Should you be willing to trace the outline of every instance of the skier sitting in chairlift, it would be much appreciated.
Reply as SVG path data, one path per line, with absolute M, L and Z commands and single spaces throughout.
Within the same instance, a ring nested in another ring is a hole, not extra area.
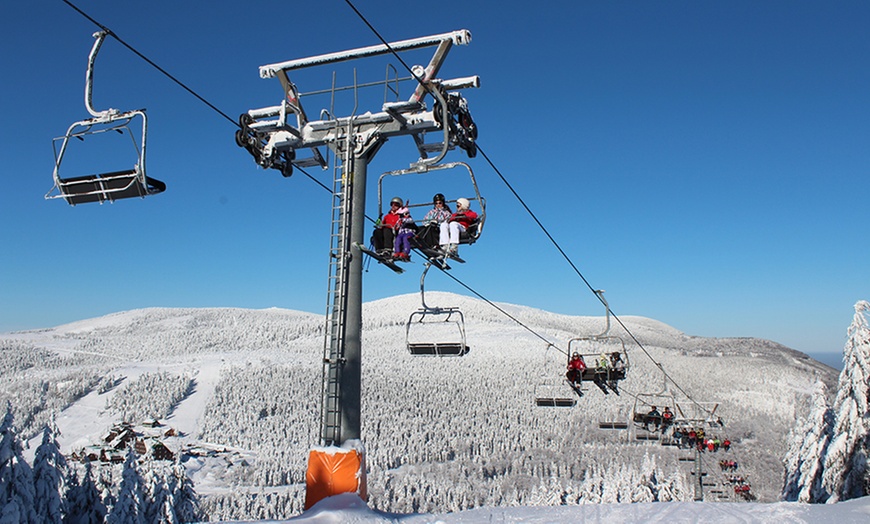
M 625 367 L 625 363 L 622 359 L 621 355 L 618 351 L 616 352 L 612 352 L 610 356 L 610 362 L 612 369 L 616 371 L 622 371 Z
M 450 208 L 446 203 L 443 193 L 438 193 L 433 196 L 433 208 L 427 212 L 422 221 L 422 227 L 418 230 L 414 240 L 415 244 L 422 249 L 429 250 L 437 249 L 439 245 L 440 225 L 447 222 L 453 213 Z
M 468 199 L 464 198 L 456 199 L 457 211 L 452 214 L 448 221 L 440 223 L 440 234 L 439 241 L 443 252 L 448 256 L 458 256 L 458 247 L 461 233 L 466 231 L 476 220 L 478 216 L 476 212 L 470 210 L 470 203 Z
M 666 406 L 662 414 L 662 429 L 664 430 L 673 423 L 674 415 L 670 408 Z
M 601 353 L 595 362 L 596 366 L 595 369 L 595 374 L 593 379 L 596 385 L 606 393 L 607 393 L 606 385 L 608 385 L 615 390 L 615 385 L 613 381 L 610 380 L 611 362 L 609 358 L 605 353 Z
M 567 370 L 566 377 L 570 383 L 574 384 L 579 383 L 582 379 L 582 375 L 587 367 L 583 358 L 579 353 L 574 352 L 567 366 Z
M 408 262 L 410 259 L 411 239 L 414 235 L 417 228 L 415 223 L 410 214 L 408 207 L 401 207 L 397 212 L 399 218 L 396 224 L 396 233 L 393 257 L 395 260 Z
M 372 244 L 376 252 L 388 259 L 392 257 L 395 239 L 395 232 L 401 217 L 397 211 L 403 207 L 404 201 L 399 197 L 394 197 L 390 203 L 391 208 L 378 222 L 375 227 L 372 237 Z

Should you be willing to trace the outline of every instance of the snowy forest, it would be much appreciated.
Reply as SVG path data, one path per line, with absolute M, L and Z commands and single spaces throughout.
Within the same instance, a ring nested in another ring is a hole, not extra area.
M 419 295 L 404 295 L 364 304 L 362 431 L 368 471 L 369 507 L 395 513 L 459 511 L 478 507 L 536 506 L 694 500 L 701 494 L 706 501 L 771 501 L 834 502 L 868 494 L 868 388 L 870 345 L 866 302 L 858 302 L 847 336 L 842 374 L 776 342 L 756 339 L 693 337 L 647 317 L 622 317 L 629 334 L 616 324 L 609 333 L 626 342 L 628 371 L 616 394 L 589 386 L 572 407 L 541 407 L 534 400 L 544 394 L 575 395 L 563 382 L 569 340 L 604 332 L 605 318 L 561 315 L 516 305 L 489 303 L 449 293 L 430 293 L 429 305 L 462 308 L 469 352 L 465 357 L 425 357 L 408 354 L 406 341 L 456 336 L 456 325 L 405 325 L 419 303 Z M 302 512 L 307 451 L 318 444 L 324 323 L 318 315 L 286 310 L 198 309 L 155 308 L 125 312 L 48 329 L 0 334 L 0 401 L 6 409 L 0 446 L 0 522 L 175 522 L 286 518 Z M 634 412 L 646 412 L 652 401 L 714 408 L 707 436 L 731 443 L 727 450 L 672 445 L 678 440 L 633 422 Z M 105 433 L 121 422 L 134 426 L 156 419 L 173 431 L 160 442 L 172 451 L 172 461 L 143 456 L 127 445 L 120 461 L 76 460 L 105 440 Z M 611 350 L 585 340 L 584 354 Z

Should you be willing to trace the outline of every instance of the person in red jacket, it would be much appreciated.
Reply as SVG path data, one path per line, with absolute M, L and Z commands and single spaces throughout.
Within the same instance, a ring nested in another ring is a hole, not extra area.
M 399 197 L 394 197 L 390 203 L 390 210 L 384 215 L 376 226 L 371 239 L 375 251 L 389 259 L 392 258 L 395 239 L 395 232 L 402 216 L 397 212 L 404 206 L 404 201 Z
M 567 370 L 566 377 L 568 381 L 575 384 L 581 381 L 583 372 L 587 367 L 582 356 L 575 352 L 567 365 Z
M 671 425 L 674 419 L 674 415 L 668 406 L 665 406 L 662 415 L 662 428 L 664 429 Z
M 447 222 L 440 223 L 440 235 L 439 242 L 444 253 L 450 256 L 458 256 L 458 245 L 461 232 L 466 231 L 477 219 L 478 214 L 469 209 L 470 203 L 466 198 L 460 198 L 456 200 L 457 210 L 451 216 Z

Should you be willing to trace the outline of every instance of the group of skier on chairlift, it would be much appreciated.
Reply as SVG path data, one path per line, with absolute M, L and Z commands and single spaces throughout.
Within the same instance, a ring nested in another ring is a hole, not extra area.
M 609 354 L 602 353 L 595 359 L 590 378 L 589 368 L 580 352 L 574 352 L 568 362 L 566 376 L 569 383 L 576 392 L 584 378 L 591 380 L 606 393 L 608 387 L 618 394 L 617 381 L 618 377 L 624 376 L 625 363 L 620 352 L 613 352 Z
M 385 259 L 406 262 L 410 261 L 410 249 L 416 247 L 430 258 L 458 257 L 458 247 L 461 235 L 475 224 L 478 217 L 477 213 L 471 210 L 469 199 L 459 197 L 456 201 L 456 212 L 452 212 L 443 194 L 438 193 L 433 196 L 433 208 L 425 215 L 419 227 L 411 216 L 408 204 L 399 197 L 394 197 L 390 202 L 390 209 L 376 224 L 371 241 L 376 253 Z
M 658 431 L 660 428 L 663 433 L 674 423 L 674 415 L 669 406 L 663 407 L 663 412 L 659 412 L 656 406 L 651 406 L 650 411 L 644 416 L 643 421 L 644 425 L 652 432 Z M 649 429 L 651 425 L 653 429 Z

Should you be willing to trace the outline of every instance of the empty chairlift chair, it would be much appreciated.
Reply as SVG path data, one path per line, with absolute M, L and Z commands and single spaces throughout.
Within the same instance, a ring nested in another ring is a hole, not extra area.
M 56 138 L 53 144 L 55 150 L 54 185 L 45 198 L 63 198 L 71 205 L 93 202 L 103 202 L 135 197 L 143 197 L 163 192 L 166 187 L 163 182 L 146 176 L 145 159 L 147 132 L 147 118 L 144 109 L 122 112 L 116 109 L 98 111 L 93 108 L 92 99 L 93 76 L 95 59 L 107 34 L 105 31 L 94 34 L 96 40 L 90 53 L 86 78 L 85 105 L 92 118 L 73 123 L 63 137 Z M 72 140 L 82 141 L 99 139 L 104 141 L 107 133 L 110 137 L 115 132 L 129 138 L 136 159 L 132 167 L 74 176 L 67 175 L 64 160 Z M 141 130 L 139 143 L 130 126 Z
M 427 262 L 420 281 L 422 307 L 411 313 L 406 324 L 406 345 L 409 352 L 413 355 L 422 355 L 448 357 L 460 357 L 466 355 L 469 351 L 466 339 L 464 316 L 459 307 L 433 307 L 426 304 L 424 286 L 425 277 L 432 263 Z

